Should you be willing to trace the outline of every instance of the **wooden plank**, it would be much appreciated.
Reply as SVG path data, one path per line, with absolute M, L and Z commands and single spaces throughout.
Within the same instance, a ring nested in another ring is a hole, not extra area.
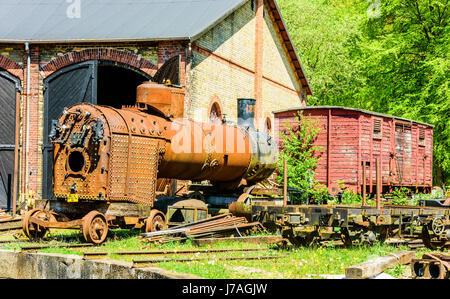
M 410 264 L 411 260 L 415 258 L 415 251 L 402 251 L 385 256 L 381 257 L 362 263 L 358 265 L 352 266 L 345 269 L 345 275 L 347 279 L 364 279 L 372 277 L 383 272 L 392 266 L 399 263 L 402 264 Z
M 141 235 L 148 238 L 151 237 L 161 236 L 166 235 L 171 235 L 183 233 L 189 232 L 191 230 L 188 228 L 181 228 L 179 229 L 171 229 L 160 231 L 146 233 L 142 233 Z

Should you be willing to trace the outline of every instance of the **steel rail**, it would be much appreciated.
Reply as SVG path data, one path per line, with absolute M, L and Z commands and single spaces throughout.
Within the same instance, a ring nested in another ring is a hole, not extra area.
M 261 260 L 278 259 L 286 257 L 286 255 L 279 255 L 277 256 L 258 256 L 236 257 L 210 257 L 188 258 L 183 258 L 179 259 L 175 258 L 148 259 L 138 260 L 133 260 L 133 267 L 137 266 L 135 265 L 151 264 L 167 262 L 190 262 L 208 260 L 223 260 L 227 261 L 236 260 Z
M 20 247 L 20 250 L 25 251 L 32 250 L 36 250 L 50 248 L 55 248 L 53 247 L 60 248 L 77 248 L 92 247 L 96 244 L 88 243 L 84 243 L 82 244 L 58 244 L 38 245 L 24 246 Z
M 270 250 L 267 248 L 239 248 L 237 249 L 205 249 L 183 250 L 171 250 L 149 251 L 135 251 L 113 252 L 84 252 L 83 257 L 87 258 L 92 257 L 114 255 L 128 256 L 141 255 L 164 255 L 187 254 L 198 254 L 196 253 L 203 254 L 213 253 L 234 252 L 250 252 Z

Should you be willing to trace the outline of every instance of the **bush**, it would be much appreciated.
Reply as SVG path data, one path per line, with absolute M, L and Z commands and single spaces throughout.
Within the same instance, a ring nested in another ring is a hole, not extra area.
M 280 132 L 280 136 L 282 141 L 281 150 L 277 167 L 277 182 L 283 185 L 284 160 L 287 160 L 288 187 L 297 189 L 300 191 L 291 197 L 291 202 L 299 204 L 308 203 L 321 203 L 327 199 L 328 191 L 326 187 L 319 184 L 315 177 L 315 170 L 319 159 L 313 155 L 316 151 L 321 150 L 321 147 L 315 146 L 314 142 L 320 129 L 316 121 L 312 121 L 309 116 L 304 116 L 299 112 L 294 126 L 286 123 L 286 128 L 284 132 Z

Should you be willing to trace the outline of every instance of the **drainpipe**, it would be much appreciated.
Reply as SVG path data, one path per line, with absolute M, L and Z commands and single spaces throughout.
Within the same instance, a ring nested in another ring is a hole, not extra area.
M 29 120 L 29 111 L 30 89 L 30 70 L 31 58 L 29 44 L 28 42 L 25 42 L 25 50 L 27 54 L 27 67 L 26 82 L 27 86 L 26 93 L 26 127 L 26 138 L 25 161 L 25 181 L 24 188 L 25 197 L 28 190 L 28 159 L 27 159 L 29 152 L 29 137 L 30 139 L 29 130 L 30 123 Z

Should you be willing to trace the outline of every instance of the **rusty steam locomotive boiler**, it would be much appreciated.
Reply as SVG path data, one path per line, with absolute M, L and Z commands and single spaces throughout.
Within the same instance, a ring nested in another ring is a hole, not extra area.
M 243 186 L 251 186 L 269 177 L 275 169 L 277 147 L 269 136 L 248 126 L 242 126 L 226 123 L 205 124 L 183 119 L 184 107 L 184 91 L 180 88 L 149 82 L 138 86 L 136 106 L 119 109 L 89 104 L 78 104 L 65 110 L 58 121 L 53 122 L 50 138 L 54 146 L 53 188 L 54 198 L 46 209 L 35 209 L 27 213 L 23 220 L 24 233 L 30 238 L 42 238 L 49 228 L 80 228 L 87 242 L 102 243 L 106 238 L 109 226 L 145 228 L 147 232 L 162 229 L 167 225 L 164 213 L 153 208 L 156 197 L 156 183 L 158 178 L 189 180 L 199 182 L 207 180 L 220 193 L 234 192 Z

